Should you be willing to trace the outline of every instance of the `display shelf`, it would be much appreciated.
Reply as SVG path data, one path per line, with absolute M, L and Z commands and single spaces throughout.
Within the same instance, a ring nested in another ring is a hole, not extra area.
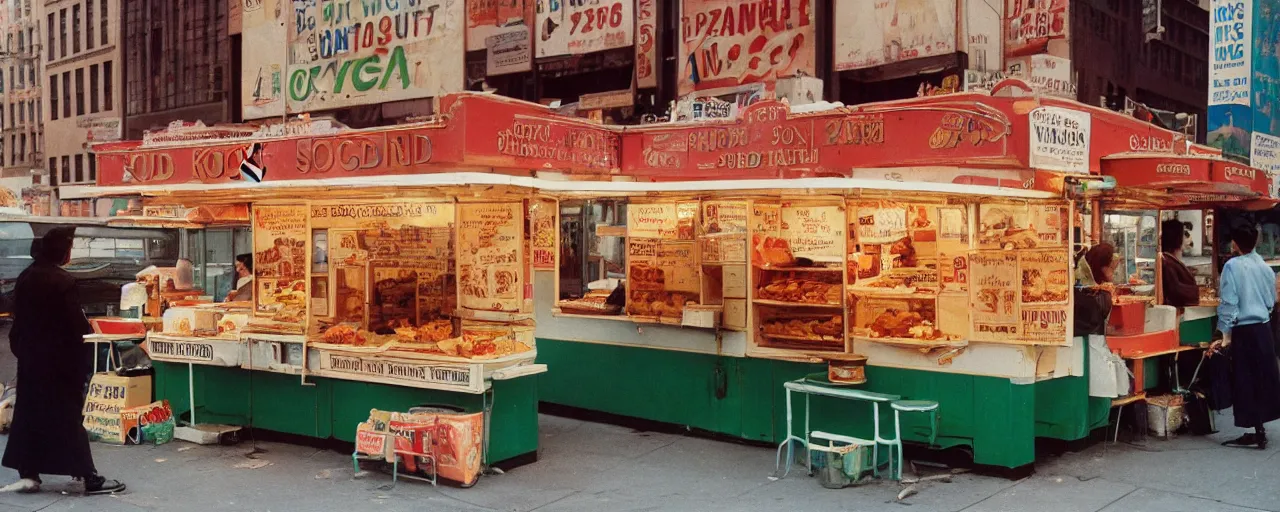
M 825 337 L 813 338 L 800 336 L 778 335 L 774 334 L 760 333 L 760 336 L 766 338 L 787 341 L 791 341 L 809 343 L 842 343 L 844 342 L 843 338 L 833 337 Z
M 920 349 L 949 348 L 967 347 L 970 343 L 967 339 L 949 340 L 942 339 L 936 340 L 922 340 L 910 338 L 875 338 L 867 336 L 854 334 L 850 336 L 856 342 L 870 342 L 899 347 Z
M 845 305 L 841 304 L 817 303 L 803 303 L 780 301 L 764 299 L 753 299 L 753 303 L 762 306 L 787 307 L 790 308 L 810 308 L 833 309 L 843 309 Z
M 800 272 L 823 273 L 838 273 L 843 272 L 844 269 L 840 267 L 767 267 L 753 266 L 754 269 L 762 271 L 781 272 Z

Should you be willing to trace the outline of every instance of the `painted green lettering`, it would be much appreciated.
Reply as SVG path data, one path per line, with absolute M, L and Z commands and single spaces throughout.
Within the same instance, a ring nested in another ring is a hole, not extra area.
M 349 60 L 342 63 L 335 77 L 334 84 L 334 89 L 333 93 L 336 94 L 341 93 L 345 82 L 348 70 L 353 62 Z
M 407 67 L 407 62 L 404 48 L 398 45 L 392 52 L 389 59 L 387 68 L 378 89 L 385 90 L 393 74 L 398 71 L 402 89 L 408 89 L 410 83 L 410 79 Z
M 374 87 L 378 83 L 377 76 L 383 71 L 380 65 L 380 58 L 376 55 L 372 55 L 359 60 L 355 65 L 355 69 L 352 78 L 353 85 L 357 91 L 364 92 Z M 364 74 L 367 69 L 368 75 Z

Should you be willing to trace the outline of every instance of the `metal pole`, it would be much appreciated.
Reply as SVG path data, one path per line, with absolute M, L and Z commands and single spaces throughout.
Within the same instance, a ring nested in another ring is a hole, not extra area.
M 191 423 L 193 427 L 196 425 L 196 409 L 194 397 L 193 363 L 188 363 L 188 374 L 189 396 Z

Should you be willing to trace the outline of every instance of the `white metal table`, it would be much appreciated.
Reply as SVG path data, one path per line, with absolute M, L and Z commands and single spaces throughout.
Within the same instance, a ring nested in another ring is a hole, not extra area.
M 787 448 L 787 466 L 781 477 L 786 478 L 794 459 L 793 448 L 793 441 L 803 442 L 806 449 L 809 445 L 811 431 L 810 422 L 810 396 L 815 395 L 831 397 L 842 399 L 871 402 L 873 411 L 873 426 L 876 440 L 880 438 L 879 407 L 880 403 L 890 403 L 901 398 L 900 396 L 871 392 L 863 390 L 823 384 L 803 379 L 783 383 L 786 394 L 787 437 L 778 447 L 777 462 L 775 468 L 775 472 L 781 469 L 781 455 L 783 447 Z M 801 438 L 793 433 L 792 392 L 804 393 L 805 397 L 805 436 Z M 878 443 L 873 448 L 873 458 L 875 466 L 879 468 Z M 812 458 L 806 457 L 806 469 L 812 474 Z

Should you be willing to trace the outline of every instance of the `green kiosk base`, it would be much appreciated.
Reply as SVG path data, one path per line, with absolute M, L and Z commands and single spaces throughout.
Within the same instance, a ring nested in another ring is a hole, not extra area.
M 538 362 L 555 369 L 540 376 L 539 390 L 545 403 L 679 425 L 742 439 L 775 444 L 786 438 L 786 404 L 783 383 L 826 370 L 826 365 L 706 354 L 649 348 L 538 338 Z M 1028 468 L 1035 460 L 1037 436 L 1071 442 L 1087 438 L 1094 429 L 1107 426 L 1110 399 L 1089 397 L 1087 377 L 1065 377 L 1028 384 L 1014 384 L 1010 379 L 871 366 L 867 368 L 868 382 L 861 389 L 913 398 L 940 402 L 939 429 L 935 449 L 958 449 L 971 452 L 974 464 L 1012 469 Z M 865 438 L 872 438 L 871 407 L 867 405 L 813 396 L 812 429 Z M 903 439 L 923 445 L 928 443 L 927 420 L 921 415 L 902 416 Z M 805 400 L 793 398 L 793 411 L 802 429 Z M 892 425 L 892 414 L 882 407 L 882 425 Z
M 307 377 L 308 385 L 303 385 L 299 376 L 229 367 L 193 365 L 191 377 L 195 387 L 196 419 L 200 424 L 219 423 L 315 438 L 354 442 L 356 425 L 367 420 L 371 409 L 402 411 L 421 405 L 447 405 L 461 408 L 468 412 L 478 412 L 484 409 L 484 395 L 443 391 L 316 377 Z M 536 461 L 538 445 L 538 403 L 537 376 L 532 375 L 492 382 L 490 422 L 486 465 L 509 467 Z M 187 364 L 155 361 L 155 397 L 169 401 L 175 415 L 189 417 L 190 405 Z

